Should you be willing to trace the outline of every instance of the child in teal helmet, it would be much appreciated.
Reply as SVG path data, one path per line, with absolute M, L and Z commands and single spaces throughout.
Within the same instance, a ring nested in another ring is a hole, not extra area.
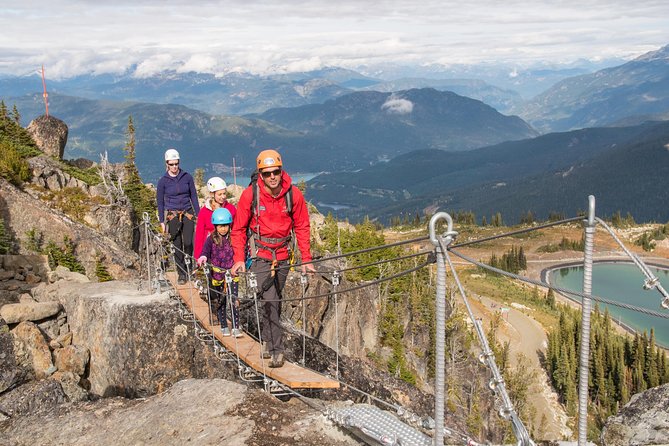
M 211 220 L 214 230 L 205 240 L 200 256 L 197 260 L 197 265 L 201 266 L 208 261 L 211 266 L 210 283 L 210 302 L 218 302 L 216 312 L 223 336 L 232 336 L 239 337 L 243 335 L 239 327 L 239 315 L 237 295 L 238 291 L 238 279 L 231 281 L 231 308 L 233 327 L 231 332 L 227 326 L 226 306 L 228 298 L 226 290 L 225 274 L 234 264 L 232 247 L 230 241 L 230 226 L 232 222 L 232 216 L 227 208 L 218 208 L 212 213 Z

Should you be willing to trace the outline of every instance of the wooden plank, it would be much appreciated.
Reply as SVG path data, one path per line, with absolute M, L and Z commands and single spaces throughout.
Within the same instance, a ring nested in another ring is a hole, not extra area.
M 167 278 L 179 294 L 183 302 L 193 313 L 205 330 L 213 334 L 216 338 L 225 348 L 239 356 L 242 361 L 257 371 L 291 388 L 298 389 L 330 389 L 339 388 L 339 382 L 326 377 L 316 372 L 287 361 L 279 368 L 269 368 L 270 359 L 262 359 L 261 354 L 260 344 L 247 334 L 239 338 L 222 336 L 217 320 L 210 321 L 208 303 L 200 297 L 199 291 L 189 282 L 183 285 L 176 285 L 176 273 L 166 273 Z

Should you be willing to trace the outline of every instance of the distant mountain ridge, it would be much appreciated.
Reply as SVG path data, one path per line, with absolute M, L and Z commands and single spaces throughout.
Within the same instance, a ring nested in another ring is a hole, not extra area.
M 166 72 L 148 77 L 138 77 L 130 75 L 84 75 L 62 80 L 48 80 L 47 85 L 50 92 L 90 99 L 103 99 L 164 104 L 178 104 L 213 114 L 244 114 L 264 111 L 270 108 L 281 106 L 295 106 L 324 101 L 353 91 L 328 79 L 335 78 L 344 83 L 364 76 L 344 70 L 330 70 L 318 76 L 289 78 L 280 76 L 270 77 L 253 75 L 246 73 L 231 73 L 219 78 L 211 74 Z M 30 77 L 0 79 L 0 91 L 13 96 L 33 93 L 41 91 L 41 79 L 35 75 Z
M 527 103 L 511 110 L 521 116 L 542 132 L 555 131 L 564 131 L 579 128 L 627 124 L 649 120 L 669 120 L 669 45 L 656 51 L 650 52 L 622 65 L 571 78 L 565 79 Z
M 449 92 L 438 91 L 429 87 L 389 93 L 371 91 L 352 93 L 325 103 L 298 107 L 273 109 L 258 115 L 253 116 L 291 130 L 301 132 L 307 135 L 318 135 L 334 143 L 351 145 L 365 151 L 375 152 L 387 158 L 412 150 L 431 148 L 450 151 L 468 150 L 504 141 L 523 139 L 539 134 L 518 117 L 503 115 L 484 103 Z
M 664 146 L 669 140 L 669 123 L 647 123 L 632 127 L 584 129 L 565 133 L 554 133 L 523 141 L 508 142 L 468 152 L 418 151 L 405 154 L 382 165 L 373 166 L 354 173 L 336 173 L 318 176 L 308 183 L 307 196 L 325 212 L 327 204 L 334 205 L 339 216 L 358 220 L 366 215 L 385 221 L 401 214 L 422 214 L 426 209 L 457 210 L 474 210 L 479 217 L 500 211 L 507 219 L 507 223 L 514 223 L 530 209 L 544 219 L 550 211 L 572 214 L 582 207 L 583 194 L 597 193 L 605 202 L 602 209 L 609 214 L 617 209 L 635 211 L 635 218 L 669 220 L 669 212 L 664 206 L 650 205 L 653 196 L 666 196 L 669 182 L 663 175 L 669 167 L 669 150 Z M 609 193 L 604 185 L 616 183 Z M 644 176 L 635 174 L 645 170 L 652 173 Z
M 111 161 L 122 161 L 128 115 L 133 115 L 137 141 L 137 165 L 144 179 L 152 182 L 162 171 L 162 154 L 166 147 L 174 146 L 183 151 L 185 168 L 203 167 L 208 175 L 229 170 L 234 156 L 237 165 L 250 170 L 254 165 L 255 156 L 261 148 L 273 147 L 280 150 L 293 172 L 313 172 L 336 170 L 355 170 L 412 150 L 430 148 L 449 150 L 465 150 L 506 140 L 525 138 L 536 133 L 519 118 L 505 116 L 479 101 L 435 90 L 425 89 L 402 92 L 400 96 L 386 93 L 362 92 L 323 105 L 268 112 L 268 116 L 284 115 L 296 119 L 296 126 L 285 120 L 273 122 L 256 117 L 215 116 L 180 105 L 91 100 L 55 94 L 50 95 L 52 114 L 69 124 L 70 134 L 66 154 L 68 158 L 86 157 L 97 161 L 101 152 L 108 151 Z M 41 95 L 34 94 L 6 100 L 8 104 L 16 103 L 25 121 L 44 113 Z M 316 123 L 325 118 L 326 126 Z

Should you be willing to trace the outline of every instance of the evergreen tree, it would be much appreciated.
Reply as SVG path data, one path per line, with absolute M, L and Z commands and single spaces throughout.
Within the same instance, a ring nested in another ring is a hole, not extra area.
M 155 220 L 156 218 L 156 209 L 155 194 L 143 184 L 135 163 L 136 157 L 136 143 L 135 128 L 132 117 L 129 115 L 126 133 L 127 140 L 124 148 L 125 156 L 124 170 L 125 174 L 124 191 L 130 202 L 135 213 L 137 219 L 145 212 Z
M 16 124 L 20 126 L 20 121 L 21 117 L 18 109 L 16 105 L 16 104 L 13 105 L 12 114 L 12 119 L 15 123 Z
M 96 259 L 96 276 L 99 282 L 104 282 L 114 280 L 103 262 L 102 256 L 96 251 L 95 261 Z
M 556 301 L 555 299 L 555 295 L 553 290 L 552 288 L 548 290 L 546 297 L 547 305 L 551 308 L 555 308 Z

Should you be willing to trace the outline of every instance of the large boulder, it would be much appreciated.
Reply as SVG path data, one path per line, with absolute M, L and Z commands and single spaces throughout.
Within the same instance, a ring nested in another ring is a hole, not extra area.
M 14 351 L 17 362 L 22 368 L 28 369 L 35 378 L 40 379 L 46 378 L 56 370 L 53 364 L 51 353 L 47 342 L 39 328 L 32 322 L 26 321 L 19 324 L 10 332 L 14 340 Z
M 651 445 L 664 445 L 669 444 L 669 384 L 664 384 L 633 396 L 627 404 L 614 416 L 608 418 L 602 430 L 601 439 L 601 445 L 606 446 Z
M 42 303 L 36 302 L 22 302 L 24 303 L 6 304 L 0 308 L 0 316 L 9 324 L 13 324 L 25 321 L 37 321 L 57 315 L 61 308 L 59 303 L 55 302 L 46 302 Z
M 73 283 L 66 281 L 59 281 L 42 290 L 36 298 L 41 301 L 59 300 L 66 311 L 69 328 L 73 335 L 72 344 L 88 350 L 91 354 L 86 377 L 91 394 L 99 396 L 145 397 L 162 391 L 182 379 L 190 377 L 236 377 L 236 369 L 220 367 L 221 363 L 214 355 L 212 350 L 201 344 L 193 334 L 193 324 L 179 320 L 178 304 L 166 294 L 148 294 L 129 283 L 121 282 L 87 283 Z M 59 351 L 56 364 L 66 365 L 65 357 Z M 82 370 L 69 364 L 65 368 L 78 374 Z
M 68 126 L 61 120 L 52 116 L 42 115 L 30 122 L 27 128 L 28 133 L 32 136 L 39 148 L 46 154 L 58 159 L 62 159 L 67 141 L 68 133 Z

